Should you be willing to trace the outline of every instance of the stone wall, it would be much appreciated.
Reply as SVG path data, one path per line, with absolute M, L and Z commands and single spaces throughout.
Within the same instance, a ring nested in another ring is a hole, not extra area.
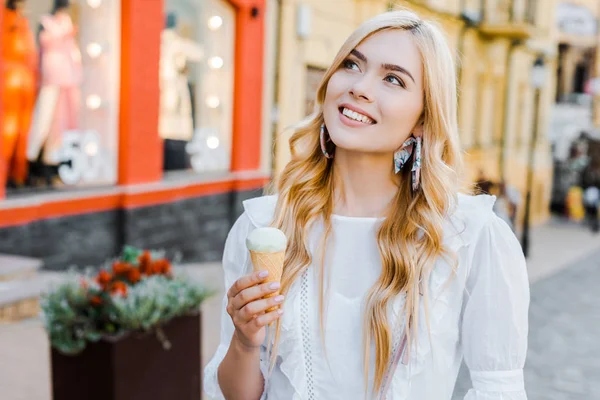
M 0 253 L 28 256 L 43 259 L 45 269 L 64 270 L 72 266 L 81 267 L 96 266 L 102 263 L 108 258 L 116 256 L 125 244 L 148 248 L 163 249 L 172 254 L 180 253 L 184 262 L 207 262 L 220 260 L 228 231 L 242 211 L 242 200 L 262 195 L 261 189 L 252 191 L 236 192 L 179 200 L 175 202 L 140 208 L 115 210 L 39 220 L 23 225 L 0 228 Z

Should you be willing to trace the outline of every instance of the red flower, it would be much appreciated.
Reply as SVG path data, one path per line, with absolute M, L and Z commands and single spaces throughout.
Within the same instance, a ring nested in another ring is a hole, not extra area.
M 127 275 L 132 268 L 132 266 L 128 263 L 118 261 L 114 263 L 112 268 L 115 275 L 123 275 L 121 276 Z
M 152 264 L 152 266 L 151 270 L 153 274 L 166 274 L 170 273 L 171 269 L 171 266 L 168 260 L 164 259 L 159 259 Z
M 120 281 L 116 281 L 118 282 L 114 282 L 111 286 L 111 294 L 119 294 L 123 296 L 127 296 L 127 286 L 124 282 Z
M 112 279 L 112 275 L 108 272 L 104 270 L 101 270 L 96 278 L 96 279 L 99 285 L 104 289 L 108 286 Z
M 133 284 L 137 283 L 141 278 L 141 274 L 140 270 L 136 268 L 133 268 L 129 270 L 127 275 L 127 279 Z
M 151 256 L 149 251 L 144 251 L 138 258 L 139 268 L 141 272 L 142 273 L 146 274 L 150 274 L 151 270 Z
M 90 299 L 90 303 L 94 306 L 100 306 L 102 304 L 102 300 L 99 296 L 95 296 Z

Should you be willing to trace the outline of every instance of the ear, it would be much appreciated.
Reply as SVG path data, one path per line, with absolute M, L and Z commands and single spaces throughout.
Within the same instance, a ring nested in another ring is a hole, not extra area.
M 414 127 L 411 133 L 415 138 L 420 137 L 422 138 L 424 125 L 424 113 L 422 113 Z
M 412 136 L 416 137 L 415 138 L 419 137 L 422 138 L 423 132 L 423 128 L 424 126 L 420 119 L 420 121 L 417 124 L 412 131 Z

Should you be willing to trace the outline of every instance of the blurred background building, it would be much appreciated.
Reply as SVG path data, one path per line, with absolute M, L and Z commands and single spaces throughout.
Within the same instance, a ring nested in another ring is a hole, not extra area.
M 279 118 L 277 126 L 283 134 L 276 144 L 276 170 L 280 170 L 290 156 L 286 143 L 290 133 L 284 129 L 312 111 L 312 100 L 321 76 L 345 38 L 363 19 L 389 9 L 405 7 L 437 21 L 442 25 L 456 54 L 459 88 L 459 122 L 462 146 L 465 151 L 471 180 L 476 182 L 482 172 L 487 180 L 506 183 L 518 191 L 524 201 L 527 190 L 527 171 L 530 161 L 529 153 L 533 145 L 535 162 L 531 204 L 531 218 L 534 224 L 548 220 L 552 185 L 553 165 L 549 132 L 552 114 L 556 112 L 555 102 L 574 102 L 577 97 L 568 95 L 584 88 L 595 75 L 597 31 L 596 26 L 598 1 L 572 2 L 521 0 L 472 1 L 466 0 L 395 1 L 322 1 L 284 2 L 280 12 L 281 30 L 277 101 Z M 536 103 L 535 89 L 531 82 L 531 70 L 536 59 L 541 59 L 547 71 Z M 588 100 L 579 99 L 588 106 L 579 106 L 590 116 L 591 95 L 585 95 Z M 524 207 L 519 207 L 517 221 L 523 219 Z M 534 129 L 539 132 L 536 142 L 532 142 Z M 585 20 L 585 28 L 580 28 L 580 17 Z M 574 27 L 570 33 L 565 33 L 569 26 Z M 563 85 L 557 89 L 557 79 Z M 537 115 L 538 123 L 533 125 Z
M 471 180 L 482 189 L 509 198 L 515 231 L 549 220 L 551 208 L 563 213 L 569 188 L 594 181 L 600 162 L 595 155 L 600 112 L 597 52 L 599 2 L 594 0 L 430 0 L 426 1 L 340 0 L 331 1 L 243 0 L 79 0 L 6 0 L 1 26 L 3 34 L 2 125 L 0 191 L 0 251 L 42 258 L 48 268 L 62 269 L 68 264 L 94 263 L 116 252 L 124 243 L 175 250 L 191 261 L 218 261 L 226 233 L 240 210 L 240 199 L 255 195 L 288 162 L 290 127 L 312 111 L 315 92 L 324 72 L 347 35 L 364 20 L 388 9 L 408 8 L 441 24 L 455 53 L 459 88 L 459 129 Z
M 155 1 L 125 0 L 7 0 L 0 24 L 3 41 L 0 63 L 3 69 L 1 115 L 2 137 L 0 159 L 0 252 L 42 258 L 46 268 L 64 269 L 73 264 L 80 266 L 95 265 L 117 253 L 125 243 L 180 252 L 185 259 L 200 261 L 219 260 L 228 230 L 239 212 L 240 199 L 257 194 L 269 179 L 270 137 L 262 118 L 270 109 L 265 83 L 265 19 L 267 11 L 264 2 L 216 0 L 199 1 L 177 0 Z M 19 105 L 32 97 L 28 110 Z M 34 88 L 24 96 L 24 88 Z

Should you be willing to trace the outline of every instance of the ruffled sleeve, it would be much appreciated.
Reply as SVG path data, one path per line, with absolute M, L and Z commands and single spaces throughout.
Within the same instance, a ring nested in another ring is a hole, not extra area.
M 507 224 L 489 211 L 488 220 L 481 229 L 481 233 L 474 244 L 468 280 L 467 279 L 462 325 L 462 344 L 465 361 L 469 369 L 473 388 L 466 394 L 464 400 L 526 400 L 523 372 L 527 349 L 529 294 L 529 286 L 525 260 L 519 242 Z
M 235 281 L 252 269 L 245 245 L 245 239 L 250 230 L 253 228 L 250 218 L 244 212 L 236 222 L 230 231 L 226 241 L 223 256 L 224 281 L 225 285 L 224 287 L 225 293 Z M 204 377 L 203 381 L 204 389 L 209 398 L 217 400 L 225 400 L 218 382 L 217 371 L 228 350 L 234 330 L 234 326 L 229 315 L 226 311 L 227 301 L 226 293 L 222 300 L 220 343 L 213 357 L 204 370 Z M 266 356 L 266 348 L 261 345 L 261 353 L 260 355 L 261 363 L 260 367 L 264 377 L 268 367 L 268 360 Z

